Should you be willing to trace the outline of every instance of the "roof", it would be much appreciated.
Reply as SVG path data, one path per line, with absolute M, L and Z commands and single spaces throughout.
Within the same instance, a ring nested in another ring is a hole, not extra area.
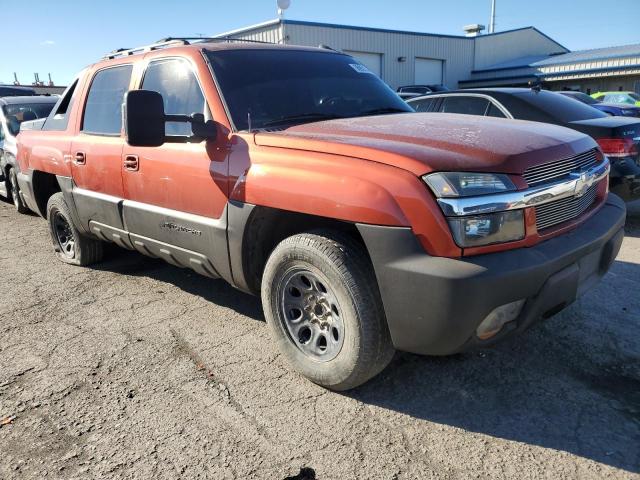
M 640 44 L 627 45 L 576 51 L 563 54 L 557 55 L 532 63 L 531 66 L 538 67 L 553 65 L 581 62 L 586 62 L 598 60 L 605 60 L 632 57 L 640 57 Z
M 0 104 L 6 105 L 19 104 L 29 104 L 56 103 L 58 100 L 58 96 L 40 95 L 30 96 L 14 96 L 0 97 Z
M 474 37 L 470 37 L 463 35 L 458 35 L 431 33 L 370 27 L 316 22 L 287 19 L 275 19 L 214 35 L 217 39 L 236 35 L 276 25 L 297 25 L 314 27 L 344 29 L 388 33 L 432 37 L 451 38 L 472 41 L 480 38 L 484 38 L 516 32 L 526 30 L 533 30 L 548 38 L 565 50 L 569 50 L 533 26 L 529 26 L 482 35 Z
M 530 68 L 533 63 L 549 58 L 549 55 L 535 55 L 531 56 L 520 57 L 488 66 L 480 69 L 474 70 L 473 73 L 487 72 L 501 70 L 505 70 L 521 68 Z
M 33 91 L 33 87 L 29 86 L 21 86 L 9 84 L 0 84 L 0 88 L 6 89 L 10 89 L 18 91 Z

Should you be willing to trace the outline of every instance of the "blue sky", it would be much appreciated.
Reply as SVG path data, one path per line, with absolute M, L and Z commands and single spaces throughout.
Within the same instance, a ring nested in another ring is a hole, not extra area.
M 275 0 L 191 0 L 184 1 L 148 0 L 71 1 L 67 0 L 16 2 L 4 1 L 1 9 L 3 21 L 3 45 L 0 66 L 0 83 L 12 82 L 14 70 L 23 84 L 33 82 L 33 72 L 38 72 L 43 80 L 50 71 L 57 84 L 67 84 L 79 70 L 113 49 L 147 44 L 165 36 L 189 36 L 199 34 L 214 34 L 268 20 L 276 17 Z M 606 2 L 599 0 L 498 0 L 497 31 L 533 25 L 572 50 L 636 43 L 640 43 L 640 0 L 618 0 Z M 474 23 L 488 24 L 491 0 L 292 0 L 292 6 L 287 12 L 287 18 L 303 20 L 449 34 L 461 34 L 463 25 Z M 612 5 L 608 12 L 603 5 Z

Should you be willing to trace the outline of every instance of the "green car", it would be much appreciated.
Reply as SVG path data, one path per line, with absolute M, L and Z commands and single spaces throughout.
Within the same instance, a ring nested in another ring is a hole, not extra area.
M 591 95 L 591 97 L 602 102 L 608 103 L 629 104 L 631 105 L 640 106 L 640 95 L 637 93 L 629 91 L 613 91 L 609 92 L 598 92 Z

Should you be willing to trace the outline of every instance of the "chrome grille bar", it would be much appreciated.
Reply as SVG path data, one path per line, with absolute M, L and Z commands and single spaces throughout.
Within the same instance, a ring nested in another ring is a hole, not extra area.
M 531 167 L 526 170 L 523 175 L 529 186 L 533 186 L 542 183 L 561 178 L 571 173 L 589 169 L 598 163 L 597 152 L 596 148 L 583 153 L 563 160 L 551 162 L 544 164 Z
M 591 207 L 596 198 L 597 190 L 597 185 L 592 185 L 582 197 L 574 198 L 566 198 L 542 205 L 536 207 L 536 225 L 538 230 L 542 230 L 565 222 L 579 216 Z

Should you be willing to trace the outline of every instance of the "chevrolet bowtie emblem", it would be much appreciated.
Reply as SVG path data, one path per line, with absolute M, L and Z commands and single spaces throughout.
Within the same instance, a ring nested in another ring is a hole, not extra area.
M 593 183 L 593 176 L 588 174 L 588 172 L 581 172 L 581 173 L 573 175 L 577 176 L 576 181 L 574 192 L 575 198 L 579 198 L 583 196 L 592 185 Z

